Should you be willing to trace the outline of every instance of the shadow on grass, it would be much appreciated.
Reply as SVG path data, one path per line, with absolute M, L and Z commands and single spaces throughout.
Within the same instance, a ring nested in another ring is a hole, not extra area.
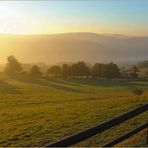
M 78 83 L 85 85 L 93 86 L 97 86 L 110 87 L 116 86 L 123 87 L 127 86 L 128 87 L 136 87 L 134 86 L 141 87 L 147 87 L 148 85 L 148 84 L 143 83 L 143 81 L 137 80 L 131 80 L 127 79 L 129 80 L 122 79 L 124 80 L 120 80 L 116 79 L 118 80 L 113 79 L 115 80 L 107 79 L 68 79 L 69 82 Z
M 85 85 L 90 86 L 107 87 L 126 87 L 131 88 L 136 86 L 137 87 L 147 87 L 148 85 L 148 84 L 144 83 L 141 81 L 121 79 L 116 80 L 106 79 L 79 79 L 67 78 L 69 79 L 63 78 L 46 78 L 36 79 L 28 76 L 26 77 L 22 76 L 19 76 L 14 78 L 14 79 L 21 81 L 25 83 L 29 83 L 41 86 L 50 87 L 61 90 L 69 92 L 80 93 L 92 93 L 90 92 L 79 89 L 84 87 L 82 86 Z M 77 88 L 78 87 L 80 88 Z
M 75 86 L 79 86 L 80 87 L 81 86 L 80 83 L 76 83 L 71 81 L 67 81 L 70 79 L 62 78 L 56 78 L 52 77 L 54 78 L 44 78 L 45 80 L 50 81 L 57 83 L 68 85 Z
M 0 80 L 0 92 L 5 93 L 19 94 L 20 94 L 20 91 L 18 90 L 19 88 L 4 81 Z
M 29 83 L 41 86 L 49 87 L 52 88 L 50 87 L 57 89 L 66 91 L 70 92 L 79 93 L 88 93 L 90 92 L 83 91 L 79 89 L 73 88 L 70 86 L 65 86 L 64 84 L 68 85 L 69 84 L 65 82 L 65 83 L 60 81 L 56 81 L 54 78 L 54 80 L 50 79 L 47 80 L 42 78 L 43 79 L 37 79 L 29 77 L 15 77 L 14 79 L 25 83 Z

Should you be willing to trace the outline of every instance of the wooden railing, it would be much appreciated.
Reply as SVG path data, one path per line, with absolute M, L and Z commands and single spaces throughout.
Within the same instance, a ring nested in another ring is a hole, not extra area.
M 132 110 L 121 115 L 110 120 L 95 126 L 88 129 L 80 132 L 76 134 L 70 136 L 57 142 L 50 144 L 49 144 L 45 147 L 65 147 L 70 146 L 77 143 L 87 139 L 106 130 L 130 119 L 138 115 L 147 111 L 148 109 L 148 104 L 144 104 Z M 147 119 L 145 119 L 146 121 L 146 123 L 130 132 L 108 143 L 103 146 L 104 147 L 109 147 L 114 146 L 114 145 L 119 143 L 137 133 L 148 127 Z M 148 141 L 148 134 L 147 136 L 147 143 Z

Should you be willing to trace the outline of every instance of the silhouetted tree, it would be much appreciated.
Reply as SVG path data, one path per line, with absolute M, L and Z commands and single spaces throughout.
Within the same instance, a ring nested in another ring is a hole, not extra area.
M 62 76 L 64 77 L 68 77 L 69 73 L 69 66 L 67 64 L 63 64 L 61 71 L 62 71 Z
M 49 73 L 55 76 L 61 76 L 61 70 L 60 66 L 56 65 L 57 66 L 53 66 L 47 70 L 47 73 Z
M 104 64 L 96 63 L 97 64 L 93 65 L 92 70 L 92 77 L 94 78 L 102 76 L 101 75 L 102 68 Z
M 117 65 L 113 63 L 109 63 L 111 64 L 105 64 L 102 66 L 101 75 L 103 77 L 113 79 L 111 78 L 116 78 L 120 77 L 120 73 L 119 69 Z
M 32 77 L 37 77 L 35 78 L 40 77 L 41 77 L 42 74 L 39 67 L 35 65 L 33 66 L 32 67 L 30 71 L 30 73 Z
M 101 73 L 101 77 L 104 77 L 109 78 L 110 74 L 110 69 L 109 64 L 105 64 L 102 66 Z
M 20 63 L 18 61 L 14 56 L 10 56 L 7 58 L 7 62 L 8 62 L 5 69 L 5 73 L 11 75 L 17 74 L 21 72 L 22 72 L 22 67 Z
M 78 76 L 82 77 L 85 76 L 86 77 L 90 76 L 90 71 L 89 67 L 84 63 L 86 62 L 81 61 L 77 63 L 76 63 L 69 67 L 69 75 L 73 76 L 77 76 L 80 77 Z

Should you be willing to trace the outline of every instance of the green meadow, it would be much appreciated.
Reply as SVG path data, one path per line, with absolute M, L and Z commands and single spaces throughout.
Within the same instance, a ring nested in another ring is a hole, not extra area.
M 148 102 L 148 81 L 119 80 L 108 80 L 99 79 L 95 80 L 91 79 L 78 79 L 50 78 L 46 79 L 42 78 L 38 79 L 32 79 L 28 77 L 19 76 L 17 77 L 9 77 L 2 74 L 0 76 L 0 146 L 20 146 L 18 147 L 27 146 L 44 146 L 51 143 L 100 123 L 113 118 L 140 105 Z M 118 126 L 106 131 L 76 145 L 74 146 L 99 146 L 117 137 L 122 135 L 144 123 L 147 119 L 147 113 L 144 113 Z M 120 146 L 146 146 L 146 132 L 144 131 L 118 145 Z M 132 90 L 135 86 L 144 90 L 144 93 L 140 96 L 133 94 Z

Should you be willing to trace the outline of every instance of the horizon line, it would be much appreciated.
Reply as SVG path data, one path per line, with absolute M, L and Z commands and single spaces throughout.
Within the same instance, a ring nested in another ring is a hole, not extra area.
M 112 36 L 117 35 L 121 36 L 134 37 L 148 37 L 148 35 L 139 35 L 141 34 L 137 35 L 131 35 L 116 33 L 103 33 L 89 32 L 85 32 L 81 31 L 83 32 L 79 31 L 81 32 L 65 32 L 53 33 L 49 34 L 51 33 L 44 33 L 40 34 L 36 33 L 0 33 L 0 36 L 4 35 L 11 36 L 37 36 L 46 35 L 44 36 L 49 35 L 58 35 L 62 34 L 60 35 L 65 34 L 69 34 L 84 33 L 93 34 L 105 36 L 106 35 L 111 35 Z

